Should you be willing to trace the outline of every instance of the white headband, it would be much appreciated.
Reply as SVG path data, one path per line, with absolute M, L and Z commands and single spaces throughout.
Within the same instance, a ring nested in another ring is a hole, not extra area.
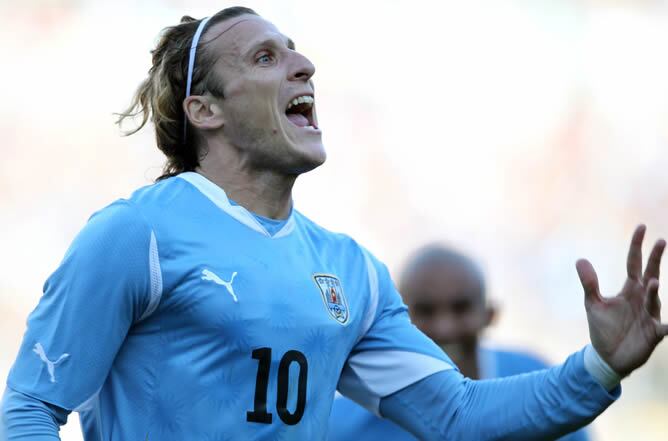
M 189 97 L 191 93 L 192 79 L 195 61 L 196 51 L 197 46 L 202 33 L 210 17 L 205 17 L 200 23 L 193 38 L 190 49 L 189 54 L 189 58 L 186 89 L 185 98 Z M 186 140 L 187 116 L 184 111 L 184 144 Z

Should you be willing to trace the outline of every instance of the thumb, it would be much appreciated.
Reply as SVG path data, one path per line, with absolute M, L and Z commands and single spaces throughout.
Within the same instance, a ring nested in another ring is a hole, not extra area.
M 599 289 L 598 277 L 591 263 L 585 259 L 579 259 L 576 263 L 576 269 L 582 286 L 584 290 L 585 298 L 585 304 L 590 304 L 602 301 Z

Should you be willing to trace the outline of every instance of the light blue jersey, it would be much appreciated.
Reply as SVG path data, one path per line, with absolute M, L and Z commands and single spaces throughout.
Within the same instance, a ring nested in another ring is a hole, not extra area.
M 7 383 L 15 391 L 69 410 L 79 411 L 86 440 L 153 441 L 186 440 L 325 440 L 335 388 L 377 412 L 380 399 L 437 372 L 454 368 L 445 354 L 413 326 L 384 266 L 347 236 L 328 232 L 293 210 L 287 222 L 271 233 L 245 208 L 230 203 L 222 189 L 192 171 L 138 190 L 127 200 L 119 200 L 94 215 L 74 241 L 59 267 L 44 285 L 44 295 L 30 317 L 21 348 Z
M 395 441 L 416 441 L 415 437 L 390 421 L 379 418 L 352 401 L 344 397 L 337 397 L 333 405 L 329 424 L 330 430 L 329 441 L 348 441 L 356 438 L 372 440 Z M 481 378 L 486 379 L 507 377 L 546 368 L 547 366 L 543 361 L 531 355 L 516 351 L 511 351 L 487 348 L 481 348 L 479 355 Z M 588 441 L 587 432 L 583 429 L 560 438 L 560 441 Z

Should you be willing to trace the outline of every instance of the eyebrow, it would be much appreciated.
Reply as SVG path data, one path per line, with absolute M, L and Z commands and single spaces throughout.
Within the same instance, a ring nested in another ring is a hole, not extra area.
M 267 38 L 254 44 L 248 49 L 248 53 L 253 51 L 257 48 L 263 46 L 278 46 L 278 39 L 274 38 Z M 289 50 L 295 50 L 296 48 L 295 44 L 292 39 L 286 37 L 283 40 Z

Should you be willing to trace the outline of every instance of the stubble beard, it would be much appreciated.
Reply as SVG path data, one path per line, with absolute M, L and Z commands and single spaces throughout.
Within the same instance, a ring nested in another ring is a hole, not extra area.
M 266 170 L 289 176 L 295 176 L 312 170 L 323 164 L 325 160 L 316 160 L 298 148 L 298 144 L 286 133 L 284 127 L 272 128 L 260 128 L 243 122 L 238 125 L 237 137 L 239 140 L 238 147 L 247 158 L 247 164 L 254 170 Z

